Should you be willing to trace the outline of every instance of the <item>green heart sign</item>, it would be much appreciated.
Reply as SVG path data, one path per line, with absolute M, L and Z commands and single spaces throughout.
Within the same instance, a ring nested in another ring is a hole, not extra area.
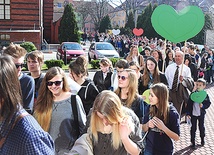
M 145 103 L 150 104 L 149 99 L 150 89 L 148 89 L 144 91 L 142 95 L 143 96 L 145 97 L 144 102 L 147 102 Z
M 165 5 L 161 5 L 156 8 L 152 14 L 151 19 L 152 25 L 157 33 L 166 39 L 172 42 L 176 43 L 188 40 L 196 35 L 200 32 L 204 25 L 205 21 L 204 15 L 202 11 L 199 7 L 195 6 L 190 6 L 186 7 L 179 12 L 178 12 L 173 8 L 171 6 Z
M 207 95 L 206 91 L 202 90 L 202 91 L 192 93 L 190 96 L 191 100 L 197 103 L 202 103 L 206 97 Z

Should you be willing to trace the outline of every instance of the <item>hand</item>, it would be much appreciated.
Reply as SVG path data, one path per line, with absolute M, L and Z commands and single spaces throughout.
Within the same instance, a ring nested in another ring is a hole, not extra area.
M 199 107 L 202 108 L 203 106 L 202 102 L 201 104 L 200 102 Z
M 143 100 L 145 101 L 146 100 L 146 96 L 142 96 Z
M 179 78 L 180 82 L 184 81 L 183 80 L 183 76 L 181 74 Z
M 154 128 L 155 126 L 151 118 L 147 123 L 147 126 L 150 128 Z
M 162 120 L 158 119 L 160 118 L 154 117 L 153 117 L 152 121 L 155 126 L 161 130 L 165 131 L 164 130 L 165 126 L 166 127 Z
M 189 115 L 185 116 L 189 119 L 191 119 L 191 116 Z
M 121 139 L 125 139 L 126 138 L 130 135 L 131 131 L 132 131 L 127 117 L 126 119 L 125 116 L 121 122 L 120 121 L 119 127 L 119 131 Z

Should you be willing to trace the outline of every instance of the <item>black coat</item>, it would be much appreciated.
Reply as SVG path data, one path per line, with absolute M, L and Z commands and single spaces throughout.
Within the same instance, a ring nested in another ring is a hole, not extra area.
M 111 88 L 111 78 L 112 72 L 108 72 L 106 78 L 105 76 L 105 80 L 103 77 L 103 72 L 101 71 L 97 71 L 94 76 L 93 80 L 96 87 L 98 88 L 99 92 L 103 91 L 104 90 L 110 90 Z

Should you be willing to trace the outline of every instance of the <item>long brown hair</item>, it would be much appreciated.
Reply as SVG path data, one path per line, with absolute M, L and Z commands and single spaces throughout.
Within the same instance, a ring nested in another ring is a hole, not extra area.
M 148 60 L 153 61 L 151 62 L 155 63 L 155 65 L 154 72 L 152 76 L 153 76 L 153 84 L 160 82 L 160 72 L 158 68 L 158 64 L 156 60 L 155 61 L 154 57 L 149 57 L 146 59 L 146 63 L 144 67 L 144 72 L 142 78 L 142 80 L 143 86 L 147 86 L 149 82 L 150 78 L 150 72 L 147 67 L 147 64 Z
M 12 115 L 18 110 L 22 102 L 21 92 L 21 88 L 20 83 L 17 76 L 17 70 L 11 56 L 0 56 L 0 99 L 0 117 L 1 117 L 8 120 L 5 122 L 9 123 L 10 120 Z
M 153 117 L 155 116 L 162 120 L 165 124 L 167 123 L 169 118 L 168 119 L 169 115 L 169 104 L 168 100 L 169 96 L 169 92 L 167 86 L 165 84 L 161 83 L 157 83 L 157 84 L 152 85 L 150 89 L 152 90 L 154 94 L 158 99 L 158 106 L 154 105 L 150 107 L 150 116 Z
M 51 117 L 52 113 L 53 97 L 53 95 L 49 89 L 48 88 L 46 83 L 57 75 L 62 75 L 63 85 L 63 86 L 62 90 L 65 92 L 71 91 L 70 90 L 65 73 L 64 72 L 61 68 L 57 67 L 51 67 L 47 72 L 43 80 L 39 89 L 38 96 L 36 103 L 34 105 L 34 115 L 38 122 L 45 131 L 48 131 L 50 126 Z

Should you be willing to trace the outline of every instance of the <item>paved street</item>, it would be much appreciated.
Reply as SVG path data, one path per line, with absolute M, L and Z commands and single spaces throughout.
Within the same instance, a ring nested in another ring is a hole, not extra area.
M 205 141 L 205 146 L 200 146 L 201 143 L 199 134 L 199 130 L 197 128 L 196 135 L 196 148 L 195 150 L 191 149 L 190 144 L 191 146 L 190 139 L 190 129 L 186 123 L 181 123 L 181 136 L 179 141 L 177 142 L 175 142 L 175 151 L 174 155 L 214 155 L 214 123 L 213 119 L 214 113 L 214 84 L 210 85 L 208 85 L 206 89 L 207 93 L 208 93 L 211 100 L 211 105 L 207 111 L 205 118 L 205 130 L 206 134 Z M 184 119 L 181 120 L 184 121 Z

